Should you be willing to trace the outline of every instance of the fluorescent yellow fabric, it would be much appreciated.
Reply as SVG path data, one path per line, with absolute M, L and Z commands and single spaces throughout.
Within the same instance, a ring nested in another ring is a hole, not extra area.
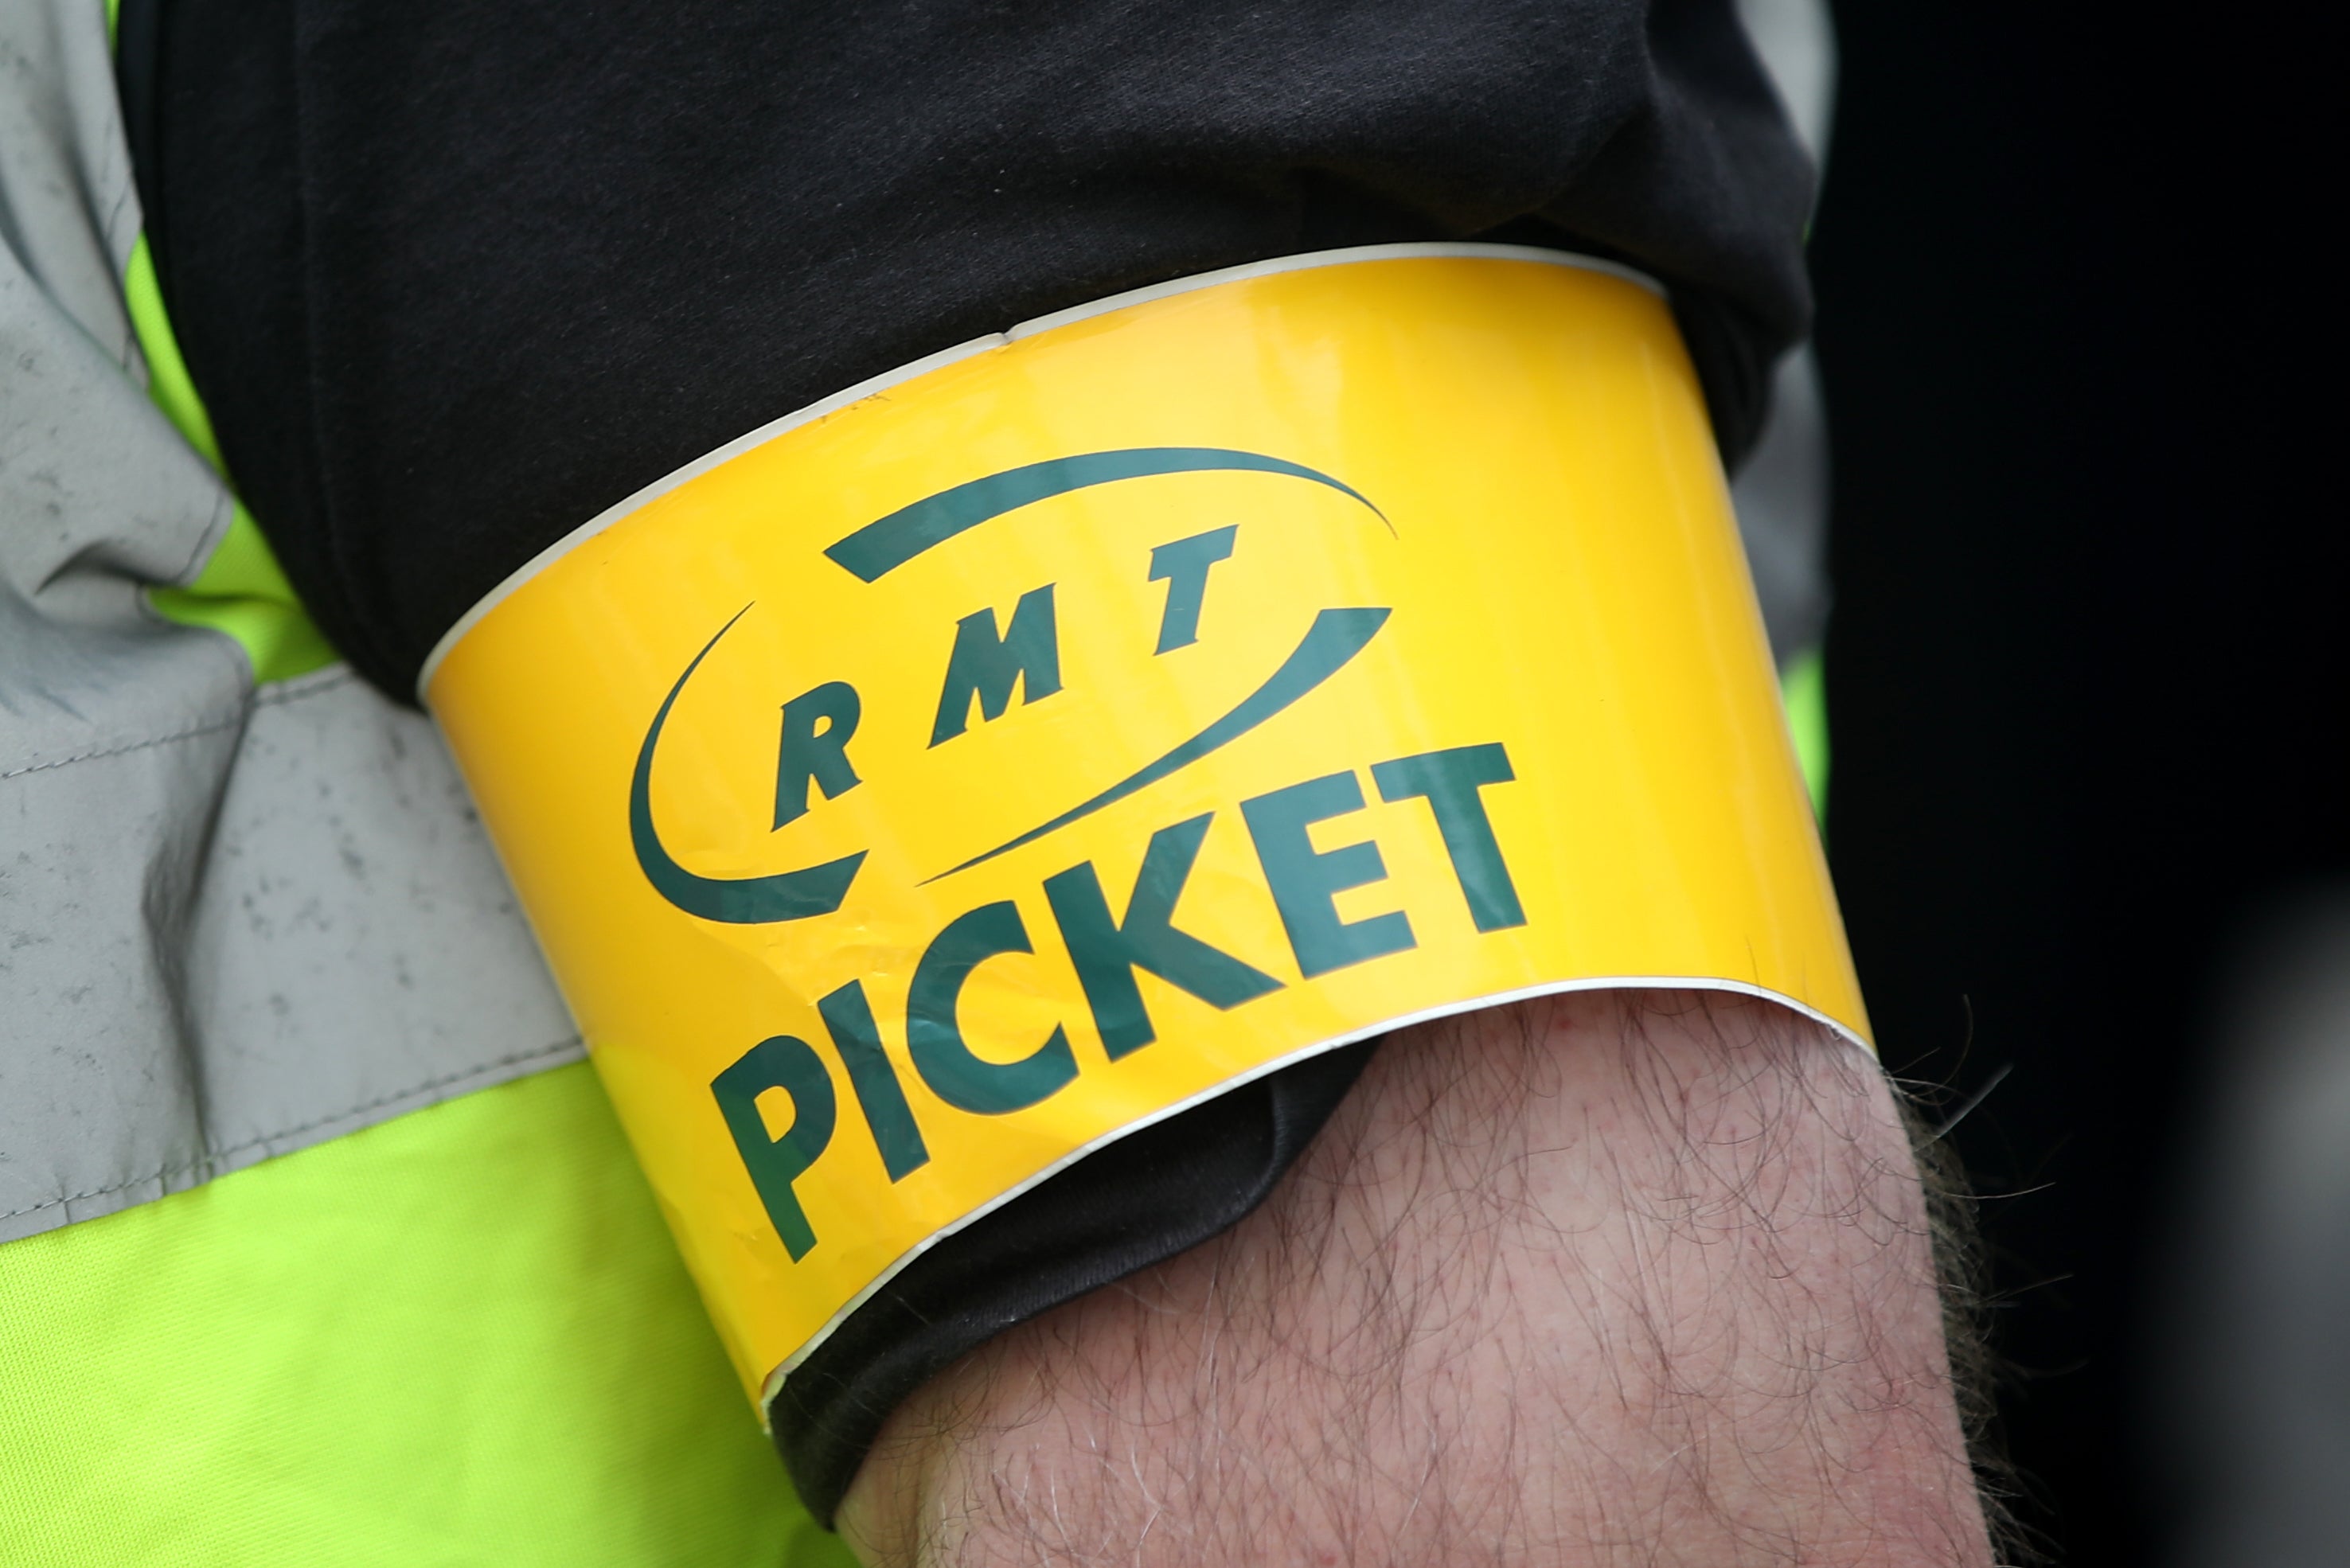
M 151 247 L 143 233 L 136 241 L 125 269 L 124 301 L 148 367 L 150 397 L 180 433 L 216 472 L 224 466 L 208 413 L 195 389 L 164 310 Z
M 0 1247 L 0 1561 L 16 1568 L 400 1564 L 768 1564 L 818 1568 L 852 1561 L 798 1509 L 774 1454 L 755 1427 L 598 1086 L 583 1064 L 472 1095 L 124 1212 Z
M 240 503 L 234 503 L 232 522 L 197 577 L 185 587 L 152 587 L 148 600 L 156 612 L 177 623 L 207 628 L 233 638 L 245 651 L 257 685 L 287 680 L 335 663 L 338 656 L 295 597 L 256 523 Z
M 1823 651 L 1815 647 L 1795 657 L 1783 673 L 1783 696 L 1796 755 L 1815 815 L 1825 821 L 1830 771 L 1830 752 Z

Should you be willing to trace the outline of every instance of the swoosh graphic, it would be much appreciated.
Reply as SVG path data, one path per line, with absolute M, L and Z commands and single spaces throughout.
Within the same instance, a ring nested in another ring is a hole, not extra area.
M 1388 620 L 1392 611 L 1386 607 L 1322 609 L 1292 655 L 1253 692 L 1202 731 L 1117 784 L 1040 826 L 925 880 L 924 885 L 973 867 L 1036 840 L 1134 794 L 1250 732 L 1315 690 L 1349 663 Z
M 717 643 L 751 607 L 747 606 L 716 633 L 680 676 L 655 715 L 642 742 L 632 776 L 629 806 L 629 835 L 639 865 L 655 889 L 676 908 L 704 919 L 729 924 L 762 924 L 812 918 L 831 913 L 839 907 L 868 852 L 792 871 L 739 879 L 709 878 L 690 872 L 670 857 L 660 841 L 649 802 L 651 768 L 659 736 L 683 686 Z
M 1302 479 L 1325 485 L 1361 503 L 1385 524 L 1388 521 L 1367 498 L 1339 480 L 1300 463 L 1245 451 L 1202 447 L 1154 447 L 1107 451 L 1041 461 L 970 481 L 926 497 L 858 529 L 825 550 L 827 556 L 868 585 L 932 547 L 999 515 L 1042 500 L 1080 489 L 1128 479 L 1201 471 L 1260 472 Z

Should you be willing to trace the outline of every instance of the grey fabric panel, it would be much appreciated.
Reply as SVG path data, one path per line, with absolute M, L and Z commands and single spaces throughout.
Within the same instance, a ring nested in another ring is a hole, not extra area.
M 1832 16 L 1826 0 L 1736 0 L 1739 16 L 1783 101 L 1798 137 L 1816 166 L 1824 164 L 1833 115 L 1837 52 Z
M 1824 634 L 1829 604 L 1825 554 L 1829 481 L 1827 434 L 1816 367 L 1808 346 L 1789 356 L 1776 369 L 1771 420 L 1733 486 L 1732 497 L 1774 656 L 1780 665 L 1817 646 Z M 1740 17 L 1789 112 L 1789 118 L 1815 164 L 1825 164 L 1833 112 L 1835 50 L 1832 19 L 1824 0 L 1737 0 Z
M 579 1043 L 439 736 L 422 716 L 393 706 L 341 666 L 262 691 L 244 731 L 205 866 L 187 950 L 186 1005 L 201 1065 L 206 1130 L 215 1169 L 244 1164 L 448 1096 L 579 1057 Z
M 64 1221 L 83 1203 L 152 1196 L 201 1166 L 202 1140 L 172 970 L 210 822 L 243 720 L 248 680 L 242 659 L 219 639 L 160 627 L 142 610 L 139 583 L 188 577 L 228 521 L 227 500 L 134 382 L 128 325 L 112 283 L 130 184 L 120 138 L 86 101 L 110 89 L 101 8 L 10 0 L 0 11 L 0 1236 Z
M 140 220 L 125 140 L 120 131 L 103 0 L 0 0 L 0 238 L 21 268 L 116 361 L 128 365 L 136 361 L 133 334 L 116 285 L 140 231 Z
M 224 636 L 161 622 L 144 607 L 143 586 L 190 580 L 228 525 L 228 493 L 150 403 L 116 279 L 138 228 L 99 0 L 0 0 L 0 1241 L 115 1210 L 412 1107 L 578 1056 L 577 1041 L 436 735 L 338 670 L 255 693 L 243 652 Z
M 1775 659 L 1782 665 L 1820 644 L 1830 607 L 1825 556 L 1829 484 L 1827 435 L 1815 362 L 1806 347 L 1783 359 L 1776 371 L 1773 410 L 1761 438 L 1732 487 L 1732 500 Z
M 0 1240 L 155 1197 L 202 1179 L 204 1164 L 195 1066 L 185 1046 L 174 969 L 213 803 L 235 745 L 239 719 L 234 706 L 223 720 L 190 711 L 177 732 L 22 763 L 21 615 L 0 616 L 0 666 L 9 764 L 0 770 Z M 187 696 L 202 676 L 162 657 L 114 662 L 111 672 L 147 676 L 145 691 Z M 109 718 L 135 718 L 109 703 Z
M 241 667 L 236 703 L 223 720 L 13 770 L 0 788 L 0 829 L 10 847 L 0 877 L 0 981 L 9 1023 L 0 1052 L 0 1241 L 112 1211 L 452 1096 L 578 1058 L 581 1048 L 437 736 L 421 717 L 395 707 L 338 667 L 244 698 Z

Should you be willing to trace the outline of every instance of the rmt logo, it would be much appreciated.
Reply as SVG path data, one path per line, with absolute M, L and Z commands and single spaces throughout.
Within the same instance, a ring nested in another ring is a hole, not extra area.
M 1159 1039 L 1136 977 L 1142 971 L 1223 1012 L 1284 989 L 1264 969 L 1177 927 L 1174 915 L 1215 813 L 1211 810 L 1154 831 L 1120 916 L 1090 860 L 1044 877 L 1041 887 L 1111 1063 Z M 1367 806 L 1360 776 L 1347 768 L 1253 795 L 1237 804 L 1302 980 L 1411 950 L 1418 944 L 1406 911 L 1342 920 L 1335 898 L 1388 877 L 1375 842 L 1316 850 L 1308 830 Z M 965 981 L 990 957 L 1035 951 L 1017 904 L 999 898 L 955 916 L 927 944 L 913 970 L 902 1033 L 911 1067 L 937 1099 L 962 1113 L 998 1116 L 1039 1104 L 1075 1082 L 1081 1069 L 1063 1027 L 1018 1061 L 988 1060 L 970 1049 L 957 1013 Z M 1267 454 L 1217 448 L 1157 447 L 1085 453 L 1008 469 L 935 493 L 853 532 L 824 554 L 868 585 L 935 546 L 1013 510 L 1076 490 L 1169 472 L 1254 471 L 1328 487 L 1378 514 L 1369 500 L 1331 475 Z M 823 1057 L 799 1036 L 762 1039 L 715 1077 L 711 1090 L 776 1231 L 795 1262 L 817 1241 L 792 1185 L 827 1148 L 838 1121 L 836 1082 Z M 664 848 L 650 807 L 650 780 L 661 733 L 681 692 L 747 607 L 712 637 L 678 678 L 648 726 L 633 769 L 628 815 L 636 859 L 655 891 L 687 915 L 735 925 L 821 918 L 839 909 L 867 857 L 863 851 L 798 869 L 750 877 L 708 878 L 682 867 Z M 949 877 L 1051 836 L 1197 763 L 1274 718 L 1347 667 L 1389 621 L 1388 607 L 1322 608 L 1289 656 L 1232 708 L 1113 784 L 931 878 Z M 1515 778 L 1505 748 L 1497 742 L 1392 758 L 1367 770 L 1382 802 L 1426 801 L 1477 930 L 1487 933 L 1524 925 L 1525 916 L 1480 792 Z M 927 745 L 947 746 L 981 723 L 1063 691 L 1055 583 L 1021 593 L 1006 620 L 991 606 L 959 618 L 941 676 Z M 862 784 L 853 750 L 864 701 L 850 681 L 830 680 L 783 702 L 772 827 L 778 830 Z M 890 1181 L 928 1165 L 931 1156 L 860 981 L 823 996 L 816 1007 Z M 1194 645 L 1215 566 L 1234 556 L 1237 523 L 1170 541 L 1150 550 L 1149 580 L 1167 585 L 1153 655 Z M 775 1136 L 758 1102 L 779 1090 L 793 1107 L 787 1130 Z

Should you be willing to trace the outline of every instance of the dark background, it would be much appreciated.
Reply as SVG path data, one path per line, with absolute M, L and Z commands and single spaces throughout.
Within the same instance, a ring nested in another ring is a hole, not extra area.
M 2342 734 L 2350 719 L 2335 319 L 2346 269 L 2339 248 L 2341 58 L 2322 10 L 1843 0 L 1837 123 L 1813 251 L 1835 467 L 1831 855 L 1887 1065 L 1963 1095 L 2013 1069 L 1951 1136 L 1984 1202 L 2005 1441 L 2024 1481 L 2016 1510 L 2065 1563 L 2155 1563 L 2172 1519 L 2140 1434 L 2162 1367 L 2149 1352 L 2150 1253 L 2172 1215 L 2180 1148 L 2191 1143 L 2223 962 L 2242 926 L 2292 888 L 2350 870 Z

